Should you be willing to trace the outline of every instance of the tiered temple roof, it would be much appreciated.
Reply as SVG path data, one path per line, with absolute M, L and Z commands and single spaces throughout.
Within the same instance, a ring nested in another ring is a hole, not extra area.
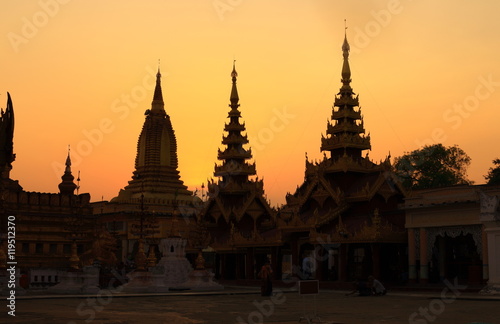
M 244 148 L 244 145 L 249 143 L 247 135 L 242 134 L 246 129 L 245 124 L 240 123 L 241 113 L 239 110 L 239 98 L 236 83 L 238 74 L 233 63 L 233 69 L 231 74 L 232 80 L 232 87 L 229 106 L 231 109 L 228 114 L 229 122 L 224 129 L 227 133 L 223 138 L 222 143 L 227 147 L 222 151 L 218 149 L 218 159 L 222 161 L 222 165 L 216 165 L 215 168 L 214 176 L 223 178 L 218 189 L 226 192 L 235 192 L 224 185 L 234 184 L 236 191 L 247 190 L 242 187 L 238 190 L 238 186 L 248 182 L 249 176 L 256 175 L 256 171 L 255 164 L 250 164 L 246 161 L 252 158 L 252 154 L 251 149 Z
M 208 184 L 209 198 L 200 215 L 201 220 L 208 223 L 212 231 L 212 237 L 217 237 L 217 241 L 210 245 L 220 251 L 237 246 L 247 246 L 251 240 L 253 245 L 260 236 L 274 224 L 275 213 L 264 196 L 263 181 L 258 179 L 250 179 L 256 175 L 256 164 L 247 162 L 252 158 L 251 149 L 243 147 L 249 142 L 246 134 L 241 134 L 246 130 L 245 124 L 240 122 L 241 115 L 238 92 L 236 84 L 238 74 L 233 63 L 233 69 L 231 74 L 232 84 L 228 117 L 230 122 L 225 124 L 224 131 L 228 133 L 222 137 L 222 143 L 226 148 L 218 150 L 218 159 L 223 162 L 219 165 L 215 164 L 214 177 L 220 177 L 218 181 L 211 180 Z
M 178 169 L 177 144 L 175 135 L 169 115 L 165 112 L 161 84 L 161 74 L 159 68 L 158 70 L 155 89 L 151 108 L 145 111 L 146 118 L 137 145 L 137 154 L 135 162 L 135 170 L 133 173 L 132 179 L 124 189 L 120 191 L 118 197 L 113 198 L 111 202 L 126 202 L 137 201 L 142 195 L 146 199 L 164 199 L 189 202 L 192 202 L 192 192 L 188 190 L 181 179 Z
M 361 158 L 361 151 L 371 149 L 370 136 L 364 136 L 365 130 L 358 99 L 350 85 L 351 81 L 351 73 L 348 59 L 349 55 L 350 47 L 346 36 L 342 47 L 343 55 L 342 80 L 341 78 L 342 86 L 339 92 L 335 98 L 334 105 L 332 109 L 332 120 L 336 124 L 327 123 L 327 137 L 322 138 L 321 151 L 330 151 L 332 160 L 333 159 L 347 155 L 357 159 Z
M 389 156 L 379 163 L 375 163 L 368 158 L 368 154 L 363 156 L 363 151 L 371 149 L 370 136 L 365 136 L 363 118 L 359 105 L 359 99 L 351 87 L 351 73 L 349 63 L 349 55 L 350 47 L 346 36 L 342 45 L 343 61 L 341 76 L 342 85 L 334 100 L 331 122 L 327 124 L 326 137 L 322 135 L 320 151 L 325 151 L 323 160 L 312 162 L 306 157 L 305 180 L 297 189 L 294 194 L 287 194 L 287 204 L 281 210 L 277 226 L 288 231 L 310 231 L 309 238 L 325 235 L 337 235 L 340 227 L 344 233 L 351 233 L 341 241 L 366 241 L 353 233 L 362 233 L 373 222 L 372 215 L 377 214 L 376 220 L 387 229 L 402 233 L 404 220 L 402 214 L 394 213 L 405 194 L 396 176 L 393 174 Z M 390 240 L 390 238 L 382 236 L 373 236 L 373 240 Z M 395 239 L 404 239 L 404 234 Z M 328 158 L 326 151 L 330 153 Z

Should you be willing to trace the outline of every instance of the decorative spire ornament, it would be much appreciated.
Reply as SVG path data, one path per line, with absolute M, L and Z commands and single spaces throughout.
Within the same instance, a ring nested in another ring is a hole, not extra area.
M 335 98 L 332 110 L 332 120 L 327 122 L 327 135 L 321 139 L 321 151 L 330 151 L 330 158 L 335 160 L 339 158 L 350 158 L 356 161 L 363 159 L 362 155 L 362 151 L 371 149 L 370 136 L 364 136 L 365 131 L 358 98 L 350 85 L 351 81 L 351 72 L 349 62 L 349 56 L 350 46 L 347 39 L 347 26 L 345 26 L 345 35 L 342 47 L 343 57 L 343 62 L 341 74 L 341 79 L 342 85 L 339 92 Z

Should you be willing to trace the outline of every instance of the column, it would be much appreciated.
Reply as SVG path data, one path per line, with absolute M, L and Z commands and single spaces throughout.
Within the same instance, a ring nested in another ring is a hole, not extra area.
M 489 271 L 488 250 L 488 239 L 487 234 L 485 230 L 485 226 L 483 226 L 482 229 L 482 266 L 483 264 L 482 271 L 482 278 L 485 283 L 488 281 L 489 277 Z
M 428 283 L 428 265 L 427 244 L 428 244 L 427 239 L 427 233 L 425 228 L 420 228 L 420 284 L 424 284 Z
M 438 236 L 436 239 L 438 240 L 439 254 L 439 261 L 438 259 L 439 265 L 439 278 L 442 282 L 446 277 L 446 238 L 442 236 Z
M 489 228 L 486 229 L 488 238 L 488 245 L 489 251 L 488 255 L 489 269 L 489 276 L 488 285 L 496 287 L 498 293 L 500 290 L 500 258 L 497 256 L 500 256 L 500 225 L 499 227 Z
M 235 256 L 235 279 L 246 279 L 246 256 L 248 252 L 248 250 L 244 252 L 246 253 L 236 253 Z
M 277 248 L 278 247 L 274 246 L 272 247 L 271 248 L 271 260 L 270 260 L 273 271 L 272 279 L 276 279 L 281 277 L 281 273 L 278 277 L 277 270 L 278 266 L 277 265 L 278 261 L 277 254 Z
M 320 280 L 326 280 L 326 277 L 323 270 L 324 269 L 325 257 L 325 250 L 321 245 L 317 245 L 315 248 L 315 253 L 314 257 L 315 261 L 315 268 L 316 270 L 315 279 Z
M 338 272 L 339 280 L 345 282 L 347 281 L 347 262 L 348 244 L 344 243 L 342 243 L 339 250 L 339 257 Z
M 226 260 L 226 254 L 221 254 L 220 257 L 220 279 L 225 279 L 225 274 L 226 270 L 225 266 Z
M 283 258 L 283 252 L 281 248 L 282 247 L 277 246 L 276 249 L 276 262 L 277 263 L 273 264 L 273 270 L 275 274 L 275 278 L 279 280 L 282 280 L 283 276 L 283 270 L 282 266 Z
M 380 266 L 380 250 L 381 248 L 380 243 L 373 243 L 371 244 L 372 248 L 372 274 L 375 278 L 380 279 L 380 273 L 381 275 Z
M 300 269 L 300 259 L 298 247 L 298 243 L 297 236 L 295 235 L 291 235 L 290 243 L 291 247 L 292 259 L 291 261 L 292 265 L 292 276 L 297 278 L 298 274 L 295 269 Z
M 255 279 L 254 259 L 254 249 L 253 247 L 249 247 L 246 254 L 246 279 Z
M 415 235 L 415 231 L 413 228 L 409 228 L 408 231 L 408 250 L 409 272 L 409 282 L 411 283 L 415 283 L 417 278 L 416 263 L 416 254 Z

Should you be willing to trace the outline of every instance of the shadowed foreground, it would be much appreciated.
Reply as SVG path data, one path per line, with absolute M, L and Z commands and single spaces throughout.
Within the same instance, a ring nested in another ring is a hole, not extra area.
M 183 324 L 206 323 L 212 324 L 233 323 L 297 323 L 305 310 L 314 311 L 314 297 L 309 295 L 307 299 L 295 292 L 278 292 L 272 297 L 261 297 L 254 289 L 236 290 L 227 289 L 224 293 L 209 295 L 183 295 L 132 297 L 118 297 L 112 294 L 85 298 L 67 298 L 16 300 L 16 318 L 9 316 L 8 321 L 13 323 L 169 323 Z M 432 295 L 397 293 L 379 297 L 345 297 L 342 292 L 321 291 L 317 298 L 317 313 L 325 323 L 379 323 L 390 324 L 413 323 L 417 324 L 432 323 L 500 323 L 499 313 L 500 299 L 482 300 L 466 298 L 479 298 L 477 294 L 461 294 L 460 300 L 449 294 L 446 301 L 440 298 L 440 293 L 432 293 Z M 7 315 L 4 311 L 0 318 L 4 324 Z M 418 314 L 421 308 L 424 313 Z M 430 310 L 427 314 L 425 309 Z

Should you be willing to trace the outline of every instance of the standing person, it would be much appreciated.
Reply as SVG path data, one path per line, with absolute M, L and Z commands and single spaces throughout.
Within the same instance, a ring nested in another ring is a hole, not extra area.
M 380 281 L 376 279 L 371 275 L 368 278 L 369 284 L 373 292 L 373 295 L 384 295 L 386 294 L 386 290 L 385 288 Z
M 301 279 L 305 280 L 314 279 L 315 267 L 314 259 L 311 254 L 306 254 L 303 260 L 302 265 L 302 271 L 303 271 Z
M 272 274 L 273 272 L 269 261 L 266 261 L 264 265 L 262 267 L 260 271 L 259 276 L 262 280 L 261 287 L 261 296 L 271 296 L 272 292 Z

